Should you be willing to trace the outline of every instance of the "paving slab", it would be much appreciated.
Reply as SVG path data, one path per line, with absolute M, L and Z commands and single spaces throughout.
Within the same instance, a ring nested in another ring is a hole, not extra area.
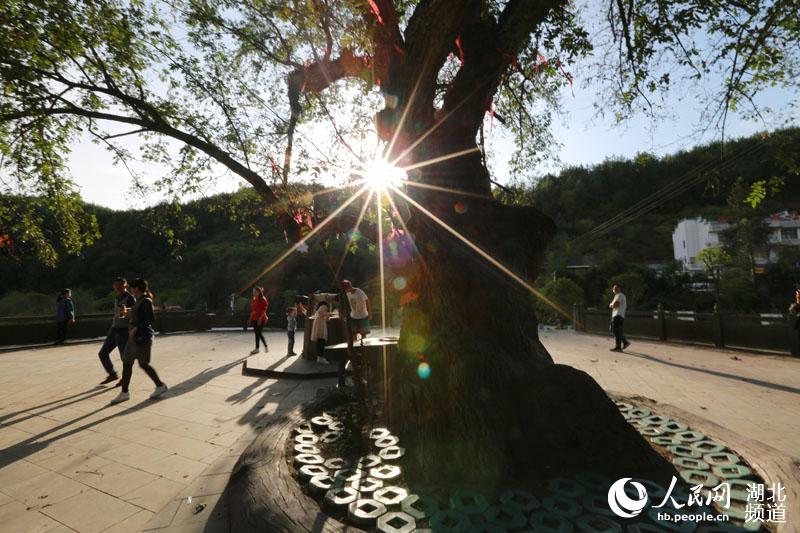
M 157 402 L 147 398 L 154 386 L 138 368 L 134 368 L 130 401 L 111 407 L 108 402 L 120 389 L 96 385 L 105 377 L 96 355 L 101 342 L 0 352 L 0 530 L 19 531 L 140 531 L 145 529 L 196 530 L 224 531 L 228 520 L 222 496 L 228 477 L 241 450 L 253 439 L 259 421 L 265 416 L 293 407 L 321 387 L 333 385 L 333 380 L 317 380 L 312 384 L 282 383 L 272 379 L 241 376 L 241 366 L 252 348 L 252 332 L 209 333 L 157 336 L 152 363 L 171 390 Z M 207 506 L 198 515 L 172 504 L 191 496 Z M 266 332 L 271 347 L 285 349 L 285 332 Z M 111 357 L 119 370 L 119 355 L 115 352 Z M 297 393 L 307 385 L 314 390 Z
M 152 363 L 171 390 L 158 402 L 147 399 L 153 384 L 135 367 L 130 401 L 117 406 L 107 405 L 118 389 L 96 386 L 104 376 L 96 355 L 100 342 L 0 353 L 0 525 L 10 531 L 227 531 L 225 482 L 242 450 L 251 442 L 267 417 L 286 412 L 336 381 L 332 379 L 305 381 L 243 376 L 240 370 L 254 344 L 251 332 L 214 332 L 156 337 Z M 587 371 L 607 390 L 643 397 L 676 407 L 796 457 L 800 456 L 800 432 L 795 409 L 800 395 L 800 360 L 636 340 L 626 353 L 611 353 L 611 338 L 564 331 L 544 331 L 541 338 L 556 360 Z M 275 359 L 286 351 L 284 332 L 266 332 Z M 120 367 L 118 354 L 113 355 L 114 364 Z
M 604 389 L 631 395 L 640 395 L 658 402 L 672 405 L 726 427 L 737 433 L 763 442 L 790 456 L 800 458 L 800 426 L 797 407 L 800 403 L 800 357 L 765 355 L 684 345 L 635 340 L 624 353 L 611 352 L 613 337 L 577 333 L 567 330 L 553 330 L 541 332 L 541 340 L 556 362 L 573 366 L 591 374 Z

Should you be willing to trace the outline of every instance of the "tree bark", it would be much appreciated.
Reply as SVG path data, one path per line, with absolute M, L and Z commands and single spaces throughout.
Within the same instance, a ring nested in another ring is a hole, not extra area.
M 675 472 L 623 418 L 613 403 L 589 374 L 555 363 L 539 339 L 533 294 L 421 211 L 411 206 L 412 216 L 408 224 L 420 256 L 404 274 L 411 281 L 406 298 L 398 350 L 392 381 L 392 425 L 406 448 L 405 475 L 412 486 L 442 492 L 462 487 L 480 487 L 488 493 L 502 486 L 531 484 L 535 479 L 590 470 L 618 477 L 642 477 L 666 482 Z M 547 244 L 555 230 L 553 221 L 531 207 L 502 205 L 491 198 L 408 187 L 410 196 L 443 222 L 525 280 L 536 280 Z M 418 179 L 425 183 L 457 189 L 466 184 L 477 190 L 488 175 L 477 154 L 425 168 Z M 426 362 L 432 371 L 426 380 L 418 376 L 419 363 Z

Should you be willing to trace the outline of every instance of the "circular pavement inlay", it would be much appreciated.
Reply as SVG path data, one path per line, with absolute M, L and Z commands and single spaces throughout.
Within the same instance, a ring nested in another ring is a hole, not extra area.
M 513 506 L 525 513 L 532 511 L 540 506 L 539 500 L 532 494 L 526 491 L 511 489 L 503 492 L 499 497 L 499 501 L 504 504 Z
M 336 483 L 333 477 L 326 473 L 327 474 L 312 477 L 309 481 L 307 486 L 309 491 L 312 495 L 322 495 L 332 488 Z
M 545 498 L 542 502 L 542 507 L 547 511 L 555 515 L 567 518 L 572 518 L 578 516 L 582 510 L 581 506 L 573 500 L 562 496 L 552 496 Z
M 371 476 L 385 481 L 388 480 L 392 480 L 397 478 L 401 475 L 401 471 L 400 467 L 393 465 L 387 465 L 389 464 L 373 468 L 369 471 Z
M 370 477 L 366 476 L 348 482 L 348 485 L 363 494 L 371 493 L 383 486 L 383 481 Z
M 388 507 L 399 505 L 408 497 L 408 492 L 405 488 L 394 486 L 386 486 L 375 491 L 373 498 Z
M 501 527 L 504 530 L 515 530 L 523 528 L 527 523 L 527 518 L 517 507 L 506 504 L 497 505 L 491 506 L 484 512 L 484 516 L 488 524 Z
M 305 482 L 316 476 L 321 476 L 328 475 L 329 473 L 328 469 L 321 465 L 317 464 L 306 464 L 302 466 L 298 471 L 301 481 Z
M 463 533 L 470 527 L 470 519 L 465 515 L 455 510 L 444 510 L 438 512 L 430 518 L 430 528 L 438 533 Z
M 439 505 L 437 501 L 431 497 L 414 494 L 411 494 L 401 502 L 401 510 L 417 519 L 415 520 L 421 521 L 431 517 L 439 511 Z
M 378 466 L 382 463 L 382 459 L 378 456 L 373 454 L 368 455 L 359 457 L 355 463 L 355 466 L 363 470 L 368 470 Z
M 342 437 L 343 433 L 341 432 L 329 431 L 323 434 L 322 434 L 320 438 L 320 442 L 328 444 L 338 441 Z
M 336 487 L 327 491 L 324 497 L 323 503 L 327 509 L 338 514 L 344 513 L 348 506 L 359 498 L 359 493 L 354 489 L 350 487 Z
M 309 444 L 313 445 L 317 443 L 319 439 L 317 435 L 305 433 L 295 435 L 294 440 L 295 444 Z
M 455 510 L 466 515 L 473 514 L 482 514 L 488 508 L 489 504 L 486 498 L 479 492 L 468 490 L 458 490 L 450 499 L 451 507 Z
M 374 526 L 378 518 L 387 512 L 386 507 L 373 499 L 365 498 L 350 503 L 348 507 L 348 520 L 353 523 L 360 526 L 369 527 Z
M 402 457 L 405 453 L 405 448 L 397 446 L 389 446 L 380 449 L 378 453 L 379 457 L 385 461 L 392 461 L 397 460 Z
M 389 512 L 378 518 L 376 527 L 377 533 L 410 533 L 416 530 L 416 523 L 415 518 L 403 512 Z
M 399 442 L 399 440 L 396 436 L 391 435 L 383 437 L 374 440 L 374 446 L 378 448 L 384 448 L 392 446 L 396 446 Z
M 319 454 L 320 452 L 319 448 L 312 444 L 295 444 L 293 450 L 295 454 L 305 453 L 306 454 Z
M 371 430 L 369 434 L 369 438 L 373 440 L 389 436 L 392 434 L 387 428 L 382 427 L 378 427 Z
M 300 468 L 304 465 L 322 465 L 324 461 L 320 455 L 316 454 L 297 454 L 294 459 L 294 464 L 296 468 Z

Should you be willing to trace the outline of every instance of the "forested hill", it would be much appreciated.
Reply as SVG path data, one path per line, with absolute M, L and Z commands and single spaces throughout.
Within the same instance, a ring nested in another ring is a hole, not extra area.
M 550 247 L 541 285 L 557 271 L 559 276 L 568 275 L 567 265 L 585 261 L 598 266 L 584 275 L 575 277 L 588 303 L 600 301 L 610 277 L 635 271 L 636 264 L 648 261 L 670 262 L 672 258 L 671 232 L 679 218 L 702 215 L 710 218 L 735 216 L 744 207 L 750 216 L 800 208 L 800 178 L 790 172 L 800 153 L 800 130 L 796 129 L 726 143 L 722 164 L 718 143 L 660 158 L 642 154 L 631 160 L 610 160 L 590 168 L 571 167 L 556 175 L 545 176 L 534 185 L 497 193 L 504 201 L 533 204 L 556 221 L 558 232 Z M 51 269 L 32 257 L 13 259 L 0 255 L 0 316 L 51 313 L 57 289 L 72 287 L 79 312 L 107 311 L 111 280 L 118 275 L 148 277 L 156 293 L 157 303 L 191 308 L 207 306 L 210 310 L 227 305 L 228 297 L 288 247 L 282 232 L 252 191 L 247 190 L 179 205 L 163 205 L 143 210 L 116 211 L 89 205 L 86 210 L 96 216 L 101 237 L 76 256 L 61 252 L 58 264 Z M 296 295 L 335 288 L 333 273 L 343 254 L 348 237 L 328 238 L 321 247 L 313 243 L 307 254 L 296 253 L 264 280 L 277 312 Z M 362 239 L 356 243 L 341 273 L 369 283 L 377 262 L 374 245 Z M 785 179 L 777 194 L 767 189 L 768 195 L 755 210 L 743 202 L 753 183 L 778 176 Z M 663 294 L 646 292 L 639 303 L 645 307 L 663 299 Z M 697 299 L 695 294 L 686 293 L 686 306 Z M 682 290 L 678 280 L 674 290 Z
M 756 209 L 764 213 L 800 208 L 800 177 L 795 173 L 800 165 L 800 128 L 726 142 L 723 150 L 718 142 L 660 158 L 642 153 L 632 160 L 613 159 L 592 167 L 570 167 L 558 174 L 545 176 L 532 187 L 516 191 L 517 201 L 533 204 L 556 221 L 559 233 L 550 248 L 549 258 L 552 267 L 589 258 L 595 262 L 613 258 L 627 262 L 670 261 L 673 256 L 671 235 L 678 219 L 702 215 L 713 218 L 734 216 L 730 202 L 747 207 L 741 195 L 749 192 L 753 183 L 766 179 L 768 194 L 771 177 L 784 178 L 780 192 L 768 195 Z
M 224 194 L 181 205 L 164 205 L 142 210 L 115 211 L 91 205 L 85 206 L 87 211 L 96 216 L 101 237 L 76 256 L 61 252 L 56 268 L 47 267 L 30 255 L 16 260 L 0 255 L 0 316 L 42 314 L 51 314 L 57 290 L 63 287 L 70 287 L 79 313 L 108 311 L 111 282 L 116 275 L 149 278 L 159 305 L 215 309 L 226 307 L 231 293 L 237 291 L 288 248 L 288 244 L 274 217 L 263 210 L 260 199 L 249 189 L 233 194 Z M 333 270 L 340 259 L 346 238 L 328 238 L 322 247 L 315 241 L 306 253 L 294 253 L 263 280 L 271 301 L 271 313 L 282 313 L 284 304 L 292 302 L 295 295 L 335 289 Z M 342 273 L 359 279 L 364 261 L 372 255 L 364 242 L 348 260 Z M 249 301 L 246 292 L 237 305 L 246 306 Z

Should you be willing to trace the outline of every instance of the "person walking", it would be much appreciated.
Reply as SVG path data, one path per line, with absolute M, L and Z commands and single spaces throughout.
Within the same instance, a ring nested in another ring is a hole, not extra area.
M 71 298 L 71 290 L 68 288 L 64 288 L 58 294 L 56 302 L 56 318 L 57 328 L 55 344 L 58 345 L 64 344 L 66 338 L 69 325 L 75 323 L 75 310 L 73 302 Z
M 295 332 L 297 327 L 297 311 L 295 307 L 289 307 L 287 310 L 287 333 L 288 341 L 287 356 L 294 356 L 298 355 L 294 352 Z
M 626 297 L 622 292 L 622 288 L 617 284 L 612 287 L 613 298 L 609 305 L 612 311 L 611 331 L 615 338 L 615 347 L 610 351 L 621 352 L 631 344 L 624 336 L 624 321 L 627 308 L 627 302 Z
M 790 305 L 789 310 L 790 317 L 792 318 L 796 337 L 795 344 L 792 348 L 793 355 L 800 355 L 800 287 L 796 287 L 794 294 L 794 302 Z
M 134 361 L 138 360 L 139 366 L 151 379 L 156 387 L 150 398 L 155 399 L 164 394 L 168 388 L 160 379 L 156 371 L 150 364 L 154 332 L 153 324 L 155 320 L 153 301 L 153 295 L 149 288 L 149 282 L 141 278 L 135 278 L 130 285 L 132 292 L 136 299 L 134 306 L 127 310 L 126 314 L 129 319 L 129 337 L 125 345 L 123 356 L 122 390 L 110 403 L 115 404 L 130 400 L 129 385 L 131 380 Z
M 127 279 L 118 276 L 111 284 L 114 292 L 113 305 L 113 316 L 111 325 L 104 342 L 98 354 L 101 363 L 108 376 L 99 384 L 103 385 L 120 379 L 109 356 L 116 347 L 122 357 L 128 338 L 129 319 L 126 312 L 135 305 L 136 299 L 128 290 Z M 116 386 L 122 385 L 122 381 L 118 381 Z
M 368 296 L 359 288 L 353 287 L 352 283 L 348 280 L 342 280 L 342 286 L 346 294 L 350 310 L 349 315 L 349 320 L 351 324 L 351 331 L 354 336 L 360 334 L 362 343 L 365 336 L 370 333 L 370 325 L 369 321 L 370 311 Z
M 318 361 L 324 357 L 324 349 L 328 338 L 327 321 L 330 314 L 327 302 L 320 302 L 317 306 L 313 318 L 313 322 L 311 328 L 309 340 L 316 343 L 316 353 Z
M 253 297 L 251 301 L 251 313 L 249 319 L 255 333 L 255 348 L 249 354 L 258 354 L 260 346 L 259 342 L 263 343 L 265 353 L 269 351 L 267 343 L 263 335 L 263 328 L 268 319 L 267 313 L 268 307 L 268 301 L 265 295 L 262 287 L 253 287 Z

